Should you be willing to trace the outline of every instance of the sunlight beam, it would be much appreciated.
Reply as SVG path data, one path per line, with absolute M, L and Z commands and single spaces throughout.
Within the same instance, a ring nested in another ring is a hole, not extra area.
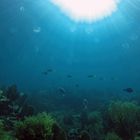
M 91 22 L 103 19 L 106 17 L 110 16 L 111 14 L 117 10 L 118 3 L 121 1 L 117 0 L 51 0 L 51 2 L 60 8 L 62 12 L 68 16 L 72 19 L 79 22 Z

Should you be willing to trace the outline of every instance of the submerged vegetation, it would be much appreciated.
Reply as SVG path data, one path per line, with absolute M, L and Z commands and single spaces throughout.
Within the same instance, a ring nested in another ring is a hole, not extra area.
M 35 140 L 47 140 L 53 136 L 53 126 L 55 122 L 51 116 L 45 113 L 41 113 L 43 114 L 39 114 L 35 116 L 31 116 L 26 118 L 25 119 L 24 121 L 20 121 L 16 123 L 16 137 L 20 140 L 28 140 L 26 139 Z
M 0 140 L 60 140 L 140 140 L 140 106 L 134 102 L 130 101 L 112 101 L 106 106 L 101 110 L 89 109 L 88 101 L 85 98 L 82 106 L 84 107 L 77 111 L 67 110 L 64 107 L 63 110 L 51 111 L 40 112 L 38 109 L 35 113 L 34 111 L 35 105 L 33 108 L 30 104 L 27 99 L 27 95 L 19 92 L 18 91 L 15 85 L 0 90 Z
M 122 140 L 119 136 L 114 133 L 109 133 L 105 136 L 105 140 Z
M 111 124 L 112 122 L 113 129 L 118 135 L 124 139 L 130 140 L 128 139 L 133 139 L 139 129 L 140 124 L 139 126 L 140 121 L 139 123 L 140 111 L 140 107 L 137 105 L 131 102 L 123 102 L 119 101 L 117 102 L 112 102 L 109 107 L 109 110 L 108 108 Z
M 4 125 L 1 119 L 0 121 L 0 140 L 13 140 L 13 138 L 10 134 L 10 132 L 6 132 L 5 128 L 4 130 Z

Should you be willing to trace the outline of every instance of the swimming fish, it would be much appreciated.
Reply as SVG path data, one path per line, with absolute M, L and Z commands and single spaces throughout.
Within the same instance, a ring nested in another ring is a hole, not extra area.
M 38 33 L 42 32 L 41 31 L 41 27 L 35 27 L 34 29 L 33 27 L 33 32 Z
M 113 81 L 116 81 L 118 79 L 115 77 L 111 77 L 112 82 Z
M 65 94 L 66 92 L 66 91 L 63 87 L 59 87 L 58 90 L 60 93 Z
M 93 78 L 95 76 L 93 75 L 88 75 L 88 78 Z
M 75 84 L 75 87 L 79 87 L 79 84 Z
M 96 78 L 98 76 L 94 75 L 90 74 L 92 75 L 88 75 L 88 78 Z
M 70 75 L 67 75 L 68 78 L 72 78 L 72 75 L 68 74 Z
M 43 72 L 42 73 L 42 74 L 47 75 L 49 74 L 47 73 L 49 72 L 45 71 Z
M 131 88 L 125 88 L 127 89 L 123 89 L 123 91 L 130 93 L 134 92 L 135 91 Z
M 43 74 L 46 75 L 48 75 L 48 73 L 53 72 L 53 69 L 50 68 L 45 71 L 41 73 Z
M 53 72 L 53 69 L 48 69 L 47 72 Z

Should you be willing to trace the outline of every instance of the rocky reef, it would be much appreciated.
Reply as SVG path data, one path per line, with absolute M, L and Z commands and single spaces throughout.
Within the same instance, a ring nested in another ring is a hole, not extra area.
M 70 110 L 63 109 L 63 110 L 39 112 L 41 110 L 37 110 L 35 114 L 34 110 L 34 106 L 29 104 L 27 100 L 28 96 L 24 93 L 20 93 L 17 88 L 15 84 L 7 88 L 1 88 L 0 91 L 0 140 L 140 140 L 140 107 L 137 103 L 130 101 L 112 101 L 101 110 L 93 110 L 88 108 L 88 103 L 84 101 L 84 105 L 82 109 L 77 112 Z
M 24 119 L 25 115 L 26 117 L 32 115 L 33 115 L 34 111 L 34 108 L 27 103 L 27 95 L 23 93 L 20 93 L 17 89 L 16 85 L 12 85 L 12 86 L 7 87 L 9 88 L 4 88 L 0 89 L 0 119 L 3 120 L 4 125 L 7 130 L 13 129 L 12 128 L 14 124 L 17 120 L 21 120 Z

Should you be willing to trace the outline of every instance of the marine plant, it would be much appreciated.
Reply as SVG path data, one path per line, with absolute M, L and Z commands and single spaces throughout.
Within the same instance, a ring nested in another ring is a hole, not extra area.
M 12 85 L 9 87 L 8 88 L 6 92 L 6 94 L 7 98 L 11 101 L 14 101 L 19 98 L 20 93 L 18 92 L 17 87 L 16 85 Z
M 122 140 L 118 135 L 112 132 L 108 132 L 110 133 L 107 133 L 106 137 L 105 135 L 105 140 Z
M 84 109 L 81 113 L 80 115 L 81 129 L 85 129 L 87 127 L 88 123 L 88 114 L 87 110 Z
M 80 135 L 79 140 L 91 140 L 90 134 L 86 131 L 81 131 Z
M 48 114 L 46 113 L 41 113 L 35 116 L 26 117 L 24 121 L 21 121 L 17 122 L 15 128 L 16 126 L 15 133 L 16 131 L 16 136 L 18 139 L 19 140 L 49 140 L 53 135 L 53 126 L 55 123 L 54 119 Z
M 4 130 L 4 125 L 1 119 L 0 122 L 0 140 L 13 140 L 12 136 L 7 132 Z
M 140 140 L 140 131 L 138 131 L 134 139 L 135 140 Z
M 92 137 L 96 140 L 97 139 L 101 139 L 99 140 L 103 139 L 103 120 L 100 112 L 96 111 L 89 113 L 88 118 L 88 127 L 87 127 L 89 132 L 91 133 Z
M 66 125 L 72 125 L 70 126 L 74 125 L 74 116 L 73 118 L 72 114 L 71 114 L 67 113 L 69 114 L 64 115 L 63 119 L 63 123 Z
M 140 137 L 138 136 L 137 136 L 133 139 L 136 140 L 140 140 Z
M 56 122 L 53 126 L 52 132 L 53 130 L 53 135 L 52 140 L 67 140 L 67 137 L 65 132 Z
M 138 120 L 140 112 L 140 109 L 138 105 L 134 103 L 130 102 L 115 101 L 117 102 L 112 102 L 109 106 L 108 111 L 110 119 L 111 122 L 114 130 L 117 134 L 125 140 L 135 139 L 134 138 L 134 137 L 137 131 L 139 125 Z

